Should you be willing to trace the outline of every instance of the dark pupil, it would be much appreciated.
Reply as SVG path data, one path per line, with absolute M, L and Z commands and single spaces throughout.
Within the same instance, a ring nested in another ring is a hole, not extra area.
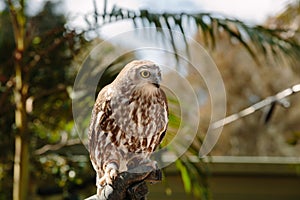
M 142 74 L 143 77 L 148 77 L 149 76 L 149 72 L 147 71 L 143 71 Z

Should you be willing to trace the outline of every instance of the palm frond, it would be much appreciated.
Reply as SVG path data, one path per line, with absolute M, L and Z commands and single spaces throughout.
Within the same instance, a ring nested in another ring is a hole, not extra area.
M 249 25 L 239 20 L 230 18 L 217 16 L 211 13 L 192 13 L 194 14 L 186 13 L 156 13 L 146 10 L 135 11 L 114 6 L 110 12 L 105 11 L 104 13 L 100 14 L 95 12 L 102 20 L 99 25 L 100 27 L 108 23 L 116 22 L 122 20 L 131 20 L 136 27 L 156 27 L 156 29 L 164 34 L 169 34 L 170 42 L 177 57 L 177 49 L 172 30 L 182 32 L 185 45 L 188 45 L 185 35 L 189 28 L 187 24 L 193 23 L 202 33 L 204 44 L 209 47 L 214 48 L 217 44 L 217 34 L 224 32 L 228 34 L 230 38 L 239 42 L 244 47 L 257 63 L 259 63 L 259 55 L 261 54 L 271 59 L 275 58 L 277 59 L 283 56 L 290 62 L 293 64 L 297 61 L 300 55 L 300 45 L 292 38 L 287 38 L 285 33 L 289 31 L 288 29 L 274 29 L 262 26 L 254 25 Z M 160 30 L 167 27 L 170 31 L 168 33 Z M 144 23 L 139 23 L 141 21 Z
M 205 200 L 210 199 L 210 194 L 208 188 L 207 177 L 209 173 L 208 172 L 206 164 L 201 161 L 197 156 L 195 157 L 188 155 L 185 154 L 177 160 L 175 162 L 177 168 L 180 172 L 185 191 L 188 194 L 192 194 L 197 198 Z

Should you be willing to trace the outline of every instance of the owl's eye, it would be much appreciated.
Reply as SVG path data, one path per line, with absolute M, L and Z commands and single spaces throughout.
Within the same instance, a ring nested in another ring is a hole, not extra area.
M 140 75 L 144 78 L 148 78 L 150 76 L 150 72 L 146 70 L 144 70 L 140 72 Z

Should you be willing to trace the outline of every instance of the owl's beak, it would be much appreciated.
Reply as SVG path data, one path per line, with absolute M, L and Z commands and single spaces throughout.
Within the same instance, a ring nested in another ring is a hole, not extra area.
M 160 86 L 160 84 L 158 83 L 151 83 L 157 88 L 161 87 Z
M 156 76 L 158 77 L 153 78 L 151 82 L 156 88 L 160 88 L 161 77 L 160 76 Z
M 161 78 L 159 77 L 155 77 L 157 78 L 152 79 L 152 83 L 156 88 L 160 88 L 160 86 Z

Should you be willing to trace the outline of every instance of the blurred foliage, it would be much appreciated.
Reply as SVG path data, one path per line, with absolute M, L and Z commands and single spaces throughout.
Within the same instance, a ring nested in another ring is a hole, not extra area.
M 29 138 L 25 139 L 29 141 L 30 149 L 30 154 L 34 155 L 34 150 L 48 144 L 54 144 L 60 141 L 62 136 L 62 131 L 67 132 L 67 137 L 74 138 L 73 124 L 71 108 L 71 100 L 69 94 L 69 88 L 71 88 L 76 74 L 76 68 L 71 65 L 73 58 L 86 43 L 85 39 L 79 34 L 65 29 L 64 27 L 66 20 L 63 14 L 55 11 L 57 4 L 50 2 L 46 2 L 41 12 L 33 16 L 26 16 L 26 46 L 22 60 L 23 69 L 22 69 L 25 88 L 27 93 L 26 100 L 26 110 L 28 118 Z M 13 96 L 13 88 L 15 83 L 14 76 L 14 64 L 13 60 L 15 46 L 12 29 L 12 25 L 9 11 L 6 6 L 1 12 L 0 23 L 1 30 L 0 39 L 0 92 L 0 105 L 2 109 L 0 111 L 0 123 L 1 149 L 5 149 L 5 153 L 0 155 L 0 171 L 5 173 L 1 173 L 0 191 L 1 199 L 12 199 L 12 176 L 14 145 L 14 136 L 16 132 L 14 121 L 14 114 L 15 104 Z M 44 155 L 36 155 L 38 156 L 31 156 L 30 165 L 31 172 L 34 178 L 30 182 L 30 189 L 34 189 L 34 181 L 42 177 L 53 179 L 58 172 L 54 170 L 53 165 L 44 164 L 40 161 L 45 160 Z M 54 179 L 61 179 L 56 183 L 63 187 L 64 176 L 61 170 L 59 176 Z M 67 158 L 64 167 L 73 168 L 68 164 L 69 160 Z M 76 176 L 70 182 L 78 180 Z M 59 162 L 58 155 L 56 161 Z
M 227 106 L 227 115 L 237 114 L 242 110 L 251 106 L 271 96 L 275 95 L 279 92 L 290 88 L 299 83 L 300 62 L 299 57 L 294 61 L 294 65 L 290 64 L 284 55 L 281 63 L 276 59 L 265 59 L 265 55 L 257 53 L 257 58 L 262 61 L 260 67 L 255 63 L 241 44 L 232 45 L 229 35 L 224 32 L 219 34 L 217 44 L 215 50 L 210 52 L 223 78 L 226 90 Z M 279 101 L 243 118 L 237 117 L 234 122 L 227 125 L 223 128 L 221 136 L 211 155 L 222 156 L 276 156 L 299 157 L 300 144 L 298 135 L 300 128 L 298 121 L 300 116 L 299 110 L 300 94 L 298 92 L 283 99 L 283 103 Z M 269 18 L 265 23 L 264 26 L 276 29 L 284 29 L 288 31 L 281 33 L 282 37 L 287 37 L 299 44 L 299 32 L 300 18 L 299 1 L 295 1 L 287 5 L 285 10 L 277 15 Z M 203 107 L 202 120 L 207 121 L 210 115 L 204 109 L 210 106 L 206 103 Z M 200 31 L 195 38 L 200 43 L 205 45 Z M 207 127 L 201 127 L 201 132 L 205 132 Z M 253 109 L 255 107 L 251 107 L 248 111 Z M 202 58 L 198 58 L 199 63 Z

